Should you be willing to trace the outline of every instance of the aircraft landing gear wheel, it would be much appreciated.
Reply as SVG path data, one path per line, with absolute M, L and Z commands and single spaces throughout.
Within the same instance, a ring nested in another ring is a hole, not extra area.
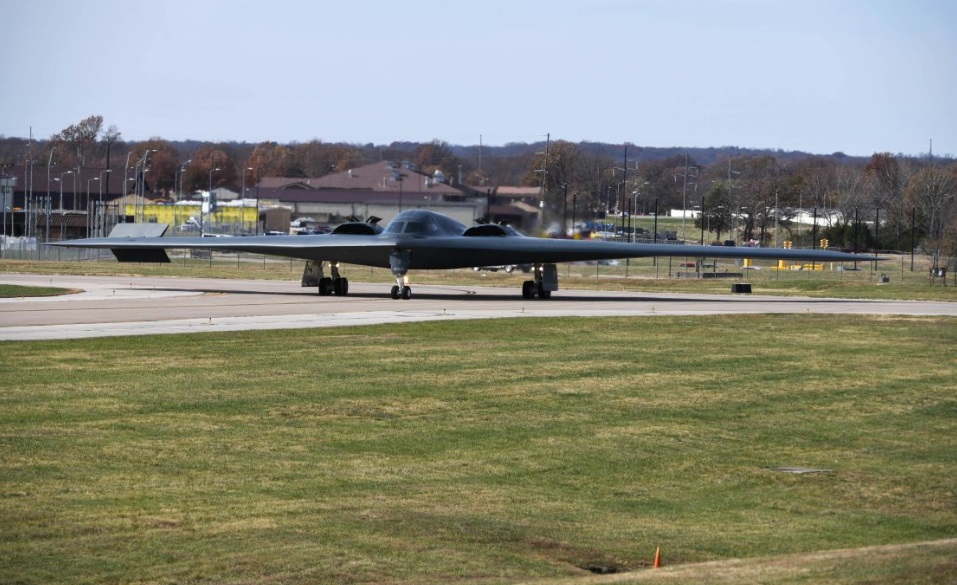
M 537 293 L 538 298 L 544 300 L 549 299 L 551 295 L 551 291 L 544 290 L 541 284 L 536 285 Z
M 394 285 L 391 290 L 391 298 L 395 300 L 399 299 L 400 295 L 400 287 L 396 285 Z
M 522 291 L 522 295 L 523 299 L 533 299 L 535 291 L 535 285 L 534 281 L 528 280 L 523 282 Z
M 328 277 L 320 278 L 318 285 L 318 294 L 321 296 L 329 296 L 333 291 L 333 282 L 332 278 Z
M 407 300 L 411 299 L 412 294 L 411 287 L 407 286 L 403 286 L 401 292 L 401 296 L 403 300 Z
M 348 294 L 348 278 L 338 278 L 333 281 L 333 293 L 340 296 L 344 296 Z

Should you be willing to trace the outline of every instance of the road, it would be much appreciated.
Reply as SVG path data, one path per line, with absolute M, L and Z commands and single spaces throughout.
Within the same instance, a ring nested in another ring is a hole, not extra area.
M 51 286 L 82 290 L 75 294 L 56 297 L 0 299 L 0 341 L 66 339 L 113 336 L 266 329 L 307 328 L 443 320 L 567 316 L 627 316 L 789 313 L 908 315 L 917 316 L 942 315 L 957 316 L 957 303 L 912 301 L 855 300 L 749 295 L 717 295 L 565 290 L 555 292 L 551 300 L 524 300 L 515 288 L 416 285 L 411 301 L 393 300 L 382 283 L 350 283 L 350 294 L 345 297 L 318 297 L 314 288 L 301 288 L 297 282 L 190 278 L 1 274 L 1 283 L 31 286 Z

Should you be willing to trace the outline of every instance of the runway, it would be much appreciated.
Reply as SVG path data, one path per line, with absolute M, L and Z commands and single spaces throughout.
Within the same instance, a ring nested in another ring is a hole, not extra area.
M 0 282 L 29 286 L 53 286 L 83 291 L 75 294 L 55 297 L 0 299 L 0 341 L 47 340 L 133 335 L 234 331 L 239 330 L 310 328 L 446 320 L 570 316 L 628 316 L 784 313 L 857 314 L 930 316 L 935 315 L 957 316 L 957 303 L 914 301 L 857 300 L 749 295 L 716 295 L 560 290 L 549 301 L 523 299 L 516 288 L 414 285 L 412 300 L 392 300 L 385 283 L 351 283 L 348 297 L 319 297 L 314 288 L 302 288 L 294 281 L 231 280 L 193 278 L 1 274 Z

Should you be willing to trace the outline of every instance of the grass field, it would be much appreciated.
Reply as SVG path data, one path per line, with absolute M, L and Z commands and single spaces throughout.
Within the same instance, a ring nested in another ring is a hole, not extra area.
M 719 316 L 691 318 L 509 320 L 310 330 L 0 343 L 0 583 L 577 583 L 603 571 L 625 582 L 710 583 L 953 583 L 957 531 L 957 319 L 827 316 Z M 656 547 L 661 547 L 666 569 L 647 571 Z M 805 474 L 784 473 L 773 468 L 794 466 L 824 470 Z
M 0 283 L 0 298 L 34 297 L 43 296 L 53 296 L 66 294 L 70 294 L 74 290 L 55 287 L 41 287 L 23 286 Z

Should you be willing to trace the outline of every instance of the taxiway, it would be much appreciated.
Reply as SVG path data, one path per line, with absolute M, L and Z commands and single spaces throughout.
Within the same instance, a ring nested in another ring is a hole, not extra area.
M 390 299 L 387 287 L 381 283 L 351 283 L 349 296 L 318 297 L 314 288 L 303 288 L 291 281 L 231 280 L 195 278 L 2 274 L 0 282 L 30 286 L 51 286 L 81 290 L 75 294 L 53 297 L 0 299 L 0 340 L 47 340 L 113 336 L 294 328 L 309 328 L 441 320 L 570 316 L 624 316 L 794 313 L 908 315 L 919 316 L 942 315 L 957 316 L 957 303 L 937 302 L 830 299 L 752 295 L 723 295 L 561 290 L 548 301 L 522 299 L 515 288 L 415 285 L 413 299 L 406 301 Z

